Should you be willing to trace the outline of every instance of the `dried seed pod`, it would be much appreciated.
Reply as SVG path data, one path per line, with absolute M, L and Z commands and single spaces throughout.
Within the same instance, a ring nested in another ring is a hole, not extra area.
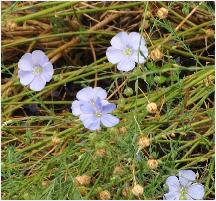
M 95 155 L 97 157 L 101 158 L 105 156 L 107 152 L 106 153 L 106 149 L 102 148 L 100 148 L 96 150 Z
M 162 7 L 159 9 L 158 8 L 157 15 L 159 18 L 159 19 L 163 19 L 167 18 L 168 14 L 168 10 L 166 8 Z
M 52 143 L 53 145 L 57 145 L 61 142 L 60 138 L 59 138 L 55 136 L 52 138 Z
M 49 182 L 47 181 L 43 181 L 42 180 L 41 185 L 46 188 L 47 186 L 48 188 Z
M 150 139 L 149 138 L 145 136 L 141 136 L 139 139 L 138 144 L 139 148 L 142 149 L 146 147 L 150 146 Z
M 75 182 L 77 186 L 85 186 L 89 185 L 91 181 L 91 177 L 86 175 L 81 175 L 83 176 L 79 176 L 75 177 Z
M 17 27 L 17 25 L 14 21 L 10 21 L 10 20 L 6 22 L 6 28 L 10 31 L 14 31 Z
M 128 197 L 130 190 L 130 188 L 129 187 L 125 187 L 122 191 L 122 194 L 124 197 Z
M 154 114 L 157 112 L 157 104 L 153 102 L 149 103 L 148 103 L 146 108 L 149 113 Z
M 132 188 L 132 193 L 137 197 L 141 196 L 143 193 L 143 187 L 141 185 L 137 184 Z
M 122 175 L 124 172 L 122 167 L 120 166 L 116 166 L 113 172 L 113 175 Z
M 99 193 L 99 198 L 102 200 L 109 200 L 111 197 L 110 192 L 106 190 L 102 191 Z
M 155 159 L 149 159 L 147 162 L 148 167 L 151 169 L 156 169 L 158 166 L 158 161 Z
M 205 32 L 208 38 L 209 37 L 213 37 L 215 34 L 214 30 L 212 29 L 206 29 Z
M 153 49 L 150 53 L 150 58 L 155 61 L 156 61 L 160 60 L 163 56 L 163 54 L 160 50 L 159 48 L 157 48 Z
M 119 130 L 120 135 L 121 134 L 125 134 L 127 132 L 127 128 L 125 127 L 120 127 Z

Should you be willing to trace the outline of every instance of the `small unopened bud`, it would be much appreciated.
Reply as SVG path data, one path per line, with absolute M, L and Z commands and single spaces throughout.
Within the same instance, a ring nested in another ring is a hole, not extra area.
M 53 145 L 57 145 L 61 142 L 60 138 L 59 138 L 55 136 L 52 138 L 52 143 Z
M 99 193 L 99 198 L 102 200 L 109 200 L 111 197 L 110 192 L 106 190 L 102 191 Z
M 139 139 L 138 144 L 140 149 L 150 146 L 150 139 L 149 138 L 145 136 L 141 136 Z
M 81 175 L 83 176 L 78 176 L 75 178 L 75 182 L 77 186 L 86 186 L 90 184 L 91 178 L 92 177 L 85 175 Z
M 88 193 L 87 188 L 88 187 L 82 186 L 81 186 L 78 188 L 81 195 L 84 196 Z
M 146 19 L 148 19 L 152 17 L 152 12 L 151 11 L 147 11 L 146 13 L 146 17 L 145 15 Z
M 133 95 L 133 89 L 130 87 L 126 87 L 124 91 L 124 93 L 126 96 L 130 96 Z
M 149 113 L 154 114 L 157 112 L 157 104 L 153 102 L 149 103 L 148 103 L 146 108 Z
M 158 166 L 158 161 L 155 159 L 149 159 L 147 162 L 148 167 L 151 169 L 156 169 Z
M 48 187 L 49 183 L 48 181 L 42 181 L 41 184 L 43 187 Z
M 113 175 L 122 175 L 123 173 L 124 172 L 122 167 L 120 166 L 116 166 L 113 172 Z
M 130 188 L 129 187 L 125 187 L 122 191 L 122 194 L 124 197 L 128 197 L 130 190 Z
M 150 58 L 155 61 L 159 60 L 163 57 L 163 53 L 161 52 L 159 48 L 155 48 L 157 49 L 153 49 L 150 53 Z
M 145 20 L 143 26 L 144 29 L 148 29 L 150 25 L 149 22 L 149 20 Z
M 159 18 L 159 19 L 163 19 L 167 18 L 168 14 L 168 10 L 166 8 L 162 7 L 159 9 L 158 8 L 157 15 Z
M 177 135 L 175 133 L 170 133 L 172 134 L 169 136 L 174 137 Z
M 141 196 L 143 193 L 143 187 L 141 185 L 137 184 L 132 188 L 132 193 L 137 197 Z
M 106 149 L 102 148 L 100 148 L 96 150 L 95 155 L 97 157 L 101 158 L 105 156 L 106 154 Z
M 205 32 L 207 36 L 207 37 L 211 37 L 215 35 L 215 33 L 213 29 L 206 29 Z

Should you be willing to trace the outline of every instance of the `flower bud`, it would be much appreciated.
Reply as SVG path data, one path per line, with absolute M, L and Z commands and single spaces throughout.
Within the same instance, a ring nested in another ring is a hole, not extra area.
M 157 15 L 159 18 L 159 19 L 163 19 L 167 18 L 168 14 L 168 10 L 166 8 L 162 7 L 159 9 L 158 8 Z
M 126 96 L 130 96 L 133 95 L 133 89 L 130 87 L 126 87 L 124 91 L 124 93 Z
M 154 114 L 157 112 L 157 104 L 153 102 L 149 103 L 148 103 L 146 108 L 149 113 Z
M 47 188 L 49 184 L 49 182 L 47 181 L 42 181 L 41 184 L 43 187 Z
M 130 188 L 129 187 L 125 187 L 122 191 L 122 194 L 124 197 L 128 197 L 130 190 Z
M 102 200 L 109 200 L 111 197 L 110 192 L 106 190 L 102 191 L 99 193 L 99 198 Z
M 155 159 L 149 159 L 147 162 L 148 167 L 151 169 L 156 169 L 158 166 L 158 161 Z
M 163 53 L 161 52 L 159 48 L 157 48 L 153 49 L 150 53 L 150 58 L 155 61 L 159 60 L 163 57 Z
M 143 187 L 141 185 L 137 184 L 132 188 L 132 193 L 137 197 L 141 196 L 143 193 Z
M 142 149 L 146 147 L 150 146 L 150 139 L 149 138 L 145 136 L 141 136 L 139 139 L 138 144 L 140 149 Z
M 170 136 L 174 138 L 175 136 L 176 138 L 176 134 L 175 133 L 171 133 L 171 135 Z
M 83 176 L 78 176 L 75 178 L 75 182 L 77 186 L 86 186 L 90 184 L 91 178 L 92 177 L 85 175 L 81 175 Z
M 52 138 L 52 143 L 53 145 L 57 145 L 61 142 L 60 138 L 59 138 L 55 136 Z

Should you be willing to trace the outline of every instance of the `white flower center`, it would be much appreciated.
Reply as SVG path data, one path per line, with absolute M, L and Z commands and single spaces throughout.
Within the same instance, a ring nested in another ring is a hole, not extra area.
M 182 200 L 186 200 L 187 199 L 185 195 L 187 193 L 187 189 L 184 187 L 182 187 L 180 191 L 180 198 L 178 199 Z
M 131 56 L 132 52 L 132 49 L 130 48 L 126 48 L 123 52 L 123 54 L 127 56 Z
M 102 114 L 101 113 L 97 111 L 95 114 L 96 117 L 98 118 L 102 116 Z
M 37 65 L 34 69 L 33 74 L 36 75 L 40 74 L 43 70 L 42 67 L 38 66 Z

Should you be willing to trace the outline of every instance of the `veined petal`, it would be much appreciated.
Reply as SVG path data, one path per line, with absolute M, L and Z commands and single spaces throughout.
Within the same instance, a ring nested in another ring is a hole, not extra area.
M 195 183 L 191 185 L 190 185 L 187 190 L 187 194 L 192 198 L 198 200 L 202 200 L 205 194 L 205 190 L 203 185 L 201 184 Z
M 27 71 L 33 71 L 33 68 L 34 66 L 31 53 L 25 53 L 21 58 L 18 63 L 18 67 L 20 70 Z
M 185 187 L 189 185 L 194 181 L 195 181 L 196 177 L 196 174 L 191 170 L 180 170 L 178 175 L 179 177 L 180 184 Z
M 179 200 L 180 196 L 181 195 L 177 192 L 171 192 L 164 194 L 164 196 L 163 200 Z
M 95 99 L 100 98 L 101 100 L 106 99 L 107 96 L 107 92 L 103 89 L 100 87 L 97 87 L 93 88 L 94 99 L 97 100 Z
M 134 52 L 133 53 L 131 57 L 131 59 L 135 62 L 140 64 L 145 62 L 146 59 L 139 53 L 138 55 L 138 51 L 136 51 Z
M 32 58 L 34 65 L 38 66 L 36 65 L 42 66 L 44 66 L 42 65 L 46 63 L 50 60 L 48 58 L 43 51 L 39 50 L 36 50 L 32 52 Z
M 76 100 L 72 102 L 72 106 L 71 107 L 73 115 L 78 116 L 82 113 L 80 109 L 80 102 Z
M 51 80 L 54 73 L 53 66 L 50 62 L 46 62 L 48 63 L 44 63 L 42 67 L 43 69 L 42 73 L 40 75 L 47 81 L 45 82 L 49 82 Z
M 77 94 L 76 96 L 78 100 L 88 101 L 92 99 L 93 99 L 94 93 L 92 87 L 86 87 L 82 89 L 81 89 Z
M 103 114 L 101 118 L 101 120 L 102 124 L 106 127 L 110 127 L 114 126 L 119 123 L 119 119 L 116 117 L 110 114 Z
M 93 114 L 95 113 L 95 109 L 91 102 L 84 101 L 80 101 L 80 109 L 82 113 Z
M 166 181 L 166 185 L 169 187 L 169 191 L 171 191 L 178 192 L 180 189 L 180 183 L 177 177 L 175 176 L 169 176 Z
M 20 83 L 25 86 L 31 83 L 34 78 L 34 76 L 32 72 L 33 71 L 25 71 L 19 70 L 18 72 L 18 76 L 20 79 Z
M 106 54 L 108 61 L 114 64 L 115 64 L 121 61 L 124 57 L 123 52 L 122 54 L 122 50 L 117 49 L 113 47 L 108 47 L 106 53 Z
M 99 118 L 95 118 L 97 117 L 93 114 L 81 114 L 80 117 L 80 119 L 84 125 L 84 127 L 89 129 L 92 130 L 96 130 L 100 128 L 100 120 Z
M 131 60 L 127 59 L 120 61 L 117 66 L 117 69 L 121 71 L 126 71 L 127 72 L 135 68 L 135 62 Z
M 122 50 L 126 47 L 127 44 L 128 46 L 129 41 L 129 37 L 127 33 L 125 32 L 121 32 L 117 34 L 111 39 L 111 42 L 110 42 L 113 47 L 117 49 Z
M 102 112 L 103 114 L 112 112 L 112 111 L 116 109 L 116 105 L 111 103 L 111 104 L 104 105 L 102 108 Z
M 35 76 L 33 80 L 30 84 L 30 89 L 35 90 L 33 91 L 38 91 L 42 90 L 45 86 L 46 85 L 46 81 L 41 77 L 39 76 Z

